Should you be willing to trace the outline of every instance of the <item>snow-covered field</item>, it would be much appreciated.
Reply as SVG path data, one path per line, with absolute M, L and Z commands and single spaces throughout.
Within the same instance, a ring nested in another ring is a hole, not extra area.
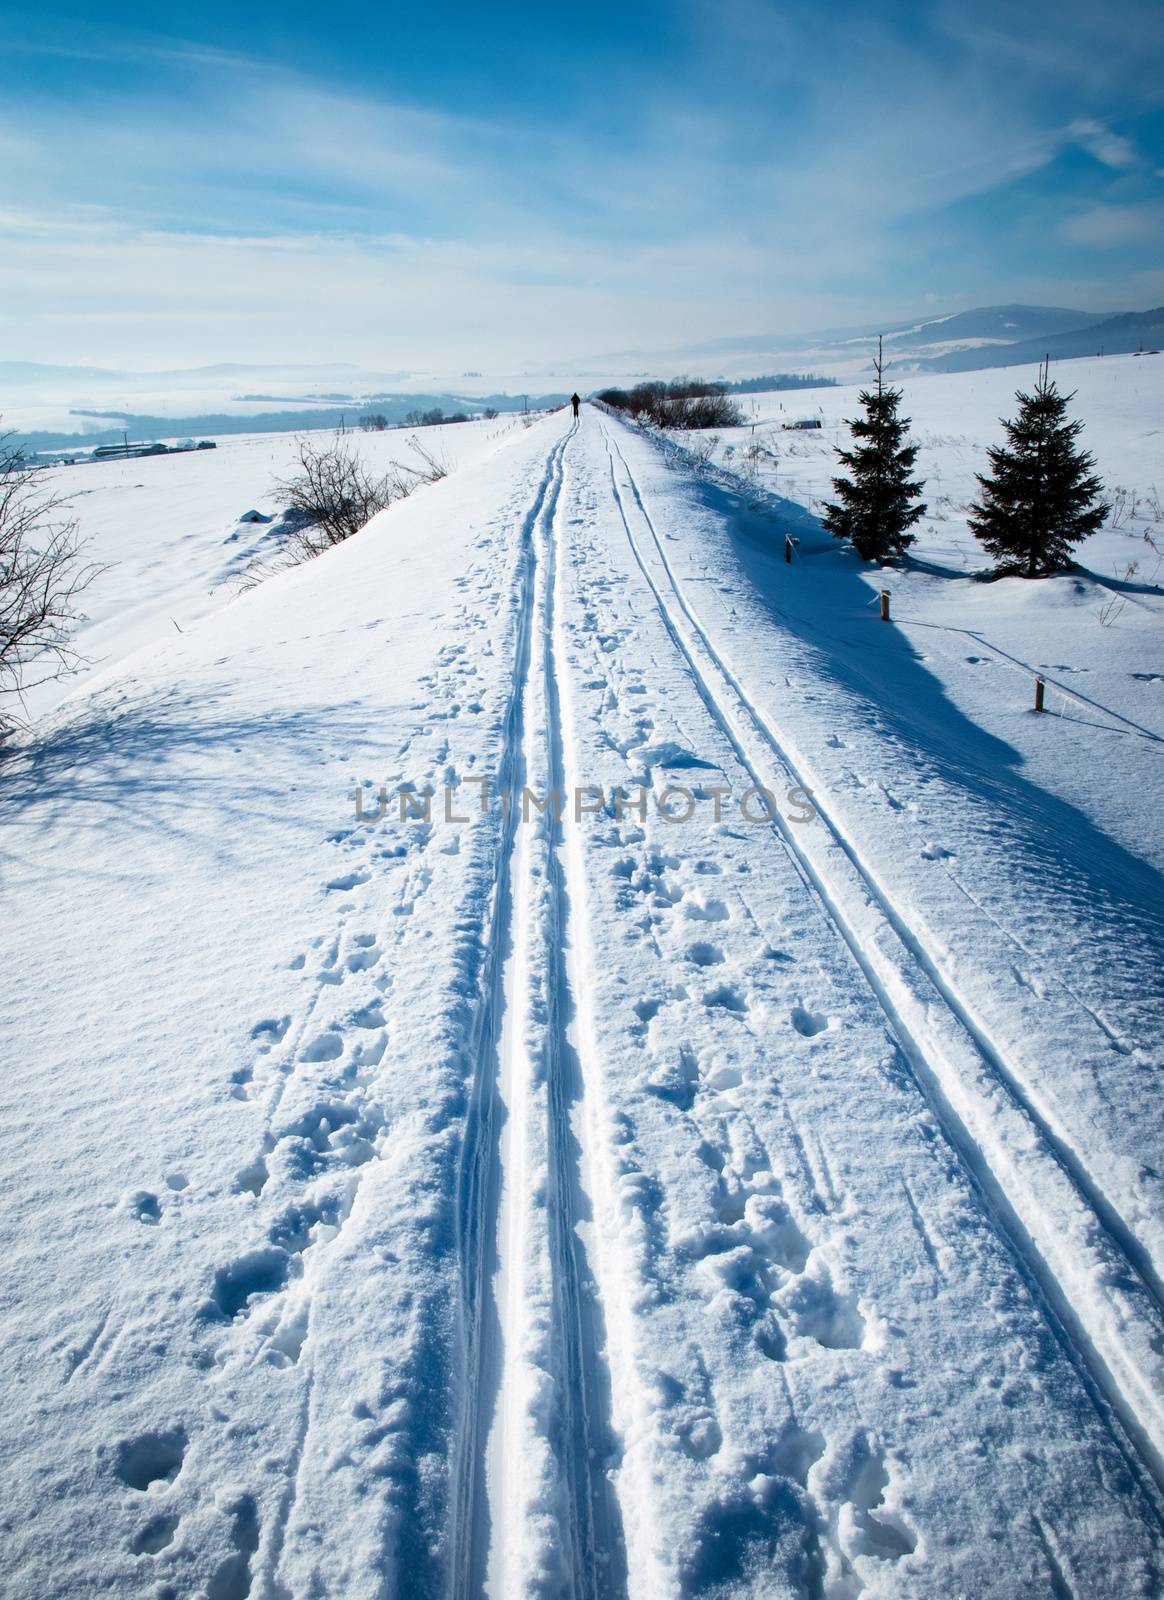
M 76 677 L 44 683 L 27 694 L 27 711 L 41 715 L 64 698 L 85 691 L 96 676 L 166 632 L 179 631 L 230 601 L 252 572 L 278 558 L 270 523 L 241 521 L 253 510 L 270 520 L 283 508 L 276 484 L 296 474 L 300 442 L 315 448 L 329 441 L 326 432 L 224 437 L 213 451 L 89 463 L 44 472 L 46 489 L 69 497 L 86 555 L 104 569 L 84 596 L 85 621 L 73 637 L 85 669 Z M 376 475 L 396 465 L 422 467 L 413 439 L 451 471 L 483 459 L 524 425 L 519 417 L 505 417 L 448 426 L 345 434 L 342 442 Z
M 933 505 L 909 572 L 881 576 L 824 537 L 808 509 L 827 489 L 834 420 L 853 412 L 854 390 L 756 398 L 756 426 L 723 434 L 710 469 L 589 407 L 505 431 L 458 427 L 459 465 L 320 560 L 237 595 L 222 582 L 237 516 L 261 499 L 287 441 L 241 441 L 211 454 L 104 467 L 81 516 L 118 567 L 93 596 L 104 667 L 43 717 L 1 768 L 4 1009 L 3 1591 L 16 1596 L 690 1596 L 1152 1596 L 1164 1588 L 1164 1184 L 1161 1179 L 1164 901 L 1157 787 L 1164 750 L 1164 664 L 1153 515 L 1164 364 L 1127 358 L 1065 367 L 1103 475 L 1139 502 L 1080 553 L 1092 577 L 977 584 L 963 505 L 1021 372 L 910 380 L 906 388 Z M 830 425 L 814 438 L 777 427 L 820 403 Z M 1049 716 L 1032 712 L 1034 672 L 1047 675 Z

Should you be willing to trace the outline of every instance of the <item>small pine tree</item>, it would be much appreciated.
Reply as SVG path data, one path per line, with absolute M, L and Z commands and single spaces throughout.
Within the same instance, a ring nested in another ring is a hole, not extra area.
M 925 504 L 916 501 L 923 483 L 910 477 L 919 449 L 904 442 L 911 420 L 897 416 L 902 391 L 884 386 L 881 344 L 879 339 L 875 391 L 861 391 L 859 401 L 865 407 L 866 417 L 848 420 L 856 444 L 851 451 L 837 449 L 836 455 L 852 476 L 835 478 L 833 484 L 839 502 L 826 504 L 822 525 L 837 537 L 849 540 L 863 559 L 882 561 L 904 553 L 915 537 L 907 531 L 925 514 Z
M 981 494 L 968 519 L 976 537 L 994 557 L 997 573 L 1020 573 L 1031 579 L 1062 570 L 1069 564 L 1072 546 L 1100 528 L 1111 507 L 1098 498 L 1103 488 L 1100 479 L 1092 473 L 1094 458 L 1075 447 L 1083 423 L 1067 420 L 1067 407 L 1074 394 L 1062 396 L 1043 366 L 1033 395 L 1018 391 L 1019 414 L 1013 422 L 1002 420 L 1010 443 L 990 449 L 991 475 L 978 475 Z

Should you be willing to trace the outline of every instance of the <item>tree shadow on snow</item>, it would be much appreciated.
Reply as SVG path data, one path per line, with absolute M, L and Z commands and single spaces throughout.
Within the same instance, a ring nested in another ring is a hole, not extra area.
M 806 509 L 775 496 L 741 492 L 713 479 L 675 479 L 675 493 L 726 523 L 732 550 L 748 586 L 738 616 L 745 622 L 750 602 L 793 649 L 788 665 L 799 680 L 807 681 L 824 709 L 832 690 L 847 701 L 846 714 L 895 746 L 923 780 L 937 777 L 970 802 L 966 815 L 979 821 L 978 842 L 1004 863 L 1008 881 L 1051 887 L 1066 923 L 1076 911 L 1110 926 L 1125 948 L 1154 956 L 1157 974 L 1164 964 L 1164 874 L 1116 841 L 1082 811 L 1024 775 L 1022 753 L 963 714 L 902 629 L 878 622 L 867 577 L 871 569 L 833 539 Z M 793 566 L 784 563 L 785 533 L 799 541 Z
M 296 810 L 296 791 L 311 769 L 350 760 L 383 759 L 383 739 L 370 737 L 368 707 L 355 703 L 285 709 L 240 710 L 238 697 L 228 688 L 216 692 L 174 688 L 133 698 L 96 695 L 0 748 L 0 860 L 13 858 L 18 847 L 46 837 L 49 866 L 53 829 L 166 833 L 231 861 L 248 825 L 280 816 L 309 820 Z M 334 817 L 344 818 L 345 795 L 337 790 Z

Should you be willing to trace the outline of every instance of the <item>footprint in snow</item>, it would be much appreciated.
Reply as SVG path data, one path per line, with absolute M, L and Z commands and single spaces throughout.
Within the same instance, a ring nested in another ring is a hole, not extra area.
M 358 869 L 330 880 L 324 885 L 326 891 L 348 891 L 369 881 L 371 875 L 366 869 Z
M 163 1514 L 153 1518 L 141 1527 L 131 1539 L 129 1547 L 131 1553 L 135 1555 L 146 1554 L 156 1554 L 171 1543 L 179 1523 L 179 1517 L 175 1514 Z
M 144 1224 L 155 1225 L 161 1220 L 162 1212 L 158 1197 L 150 1191 L 143 1189 L 126 1192 L 122 1199 L 122 1205 L 137 1221 Z
M 373 945 L 369 948 L 359 948 L 349 953 L 344 962 L 349 973 L 367 970 L 378 963 L 381 957 L 381 952 Z
M 865 1333 L 865 1322 L 852 1295 L 840 1292 L 835 1288 L 827 1265 L 817 1257 L 805 1274 L 796 1278 L 790 1288 L 779 1296 L 779 1308 L 797 1335 L 809 1338 L 826 1350 L 862 1349 Z
M 231 1084 L 231 1096 L 238 1100 L 247 1100 L 251 1098 L 251 1085 L 253 1078 L 253 1069 L 249 1066 L 245 1065 L 232 1072 L 230 1080 Z
M 790 1020 L 796 1031 L 805 1037 L 813 1037 L 828 1029 L 831 1025 L 831 1020 L 827 1014 L 812 1011 L 799 1004 L 792 1009 Z
M 329 1030 L 321 1034 L 301 1052 L 301 1060 L 308 1063 L 319 1063 L 338 1059 L 343 1053 L 344 1043 L 340 1033 Z
M 278 1018 L 265 1018 L 256 1023 L 251 1030 L 250 1036 L 253 1040 L 262 1042 L 268 1046 L 281 1042 L 289 1027 L 291 1020 L 289 1016 L 285 1015 Z
M 266 1160 L 261 1157 L 241 1168 L 235 1175 L 234 1184 L 236 1192 L 249 1193 L 257 1197 L 262 1191 L 269 1177 L 269 1173 Z
M 739 991 L 729 984 L 721 984 L 703 994 L 703 1002 L 706 1007 L 723 1009 L 736 1013 L 748 1012 L 749 1007 L 747 1001 Z
M 244 1600 L 251 1592 L 251 1561 L 260 1544 L 260 1521 L 257 1504 L 253 1495 L 246 1493 L 239 1496 L 226 1507 L 231 1519 L 230 1542 L 233 1551 L 217 1567 L 210 1580 L 208 1593 L 212 1600 Z
M 112 1453 L 111 1471 L 125 1486 L 144 1494 L 156 1483 L 170 1483 L 176 1478 L 182 1466 L 188 1441 L 185 1429 L 180 1426 L 166 1431 L 151 1431 L 118 1442 Z
M 726 905 L 718 899 L 709 899 L 703 902 L 691 899 L 684 906 L 684 915 L 688 920 L 713 922 L 726 921 L 730 919 L 730 913 Z
M 884 1455 L 872 1434 L 864 1428 L 853 1435 L 839 1450 L 834 1451 L 813 1471 L 814 1487 L 819 1498 L 838 1507 L 829 1518 L 829 1542 L 846 1556 L 863 1555 L 894 1563 L 915 1552 L 918 1541 L 916 1533 L 901 1514 L 885 1507 L 885 1491 L 892 1486 Z M 845 1502 L 852 1508 L 849 1519 L 839 1513 Z
M 252 1298 L 277 1292 L 286 1286 L 292 1260 L 287 1251 L 279 1246 L 251 1250 L 215 1272 L 210 1299 L 204 1309 L 204 1315 L 212 1320 L 231 1322 L 247 1310 Z

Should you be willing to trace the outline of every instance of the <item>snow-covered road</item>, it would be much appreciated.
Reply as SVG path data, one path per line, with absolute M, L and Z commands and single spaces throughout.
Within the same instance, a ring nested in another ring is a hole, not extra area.
M 264 584 L 63 707 L 5 773 L 2 852 L 7 1010 L 0 1145 L 7 1175 L 3 1588 L 14 1595 L 599 1597 L 1153 1595 L 1164 1585 L 1164 1196 L 1160 1183 L 1163 905 L 1154 870 L 1019 772 L 917 666 L 891 656 L 896 633 L 847 614 L 846 578 L 786 573 L 731 490 L 676 468 L 652 442 L 588 406 L 577 425 L 560 413 L 386 513 L 329 556 Z M 827 629 L 799 625 L 815 605 L 861 637 L 862 673 Z

